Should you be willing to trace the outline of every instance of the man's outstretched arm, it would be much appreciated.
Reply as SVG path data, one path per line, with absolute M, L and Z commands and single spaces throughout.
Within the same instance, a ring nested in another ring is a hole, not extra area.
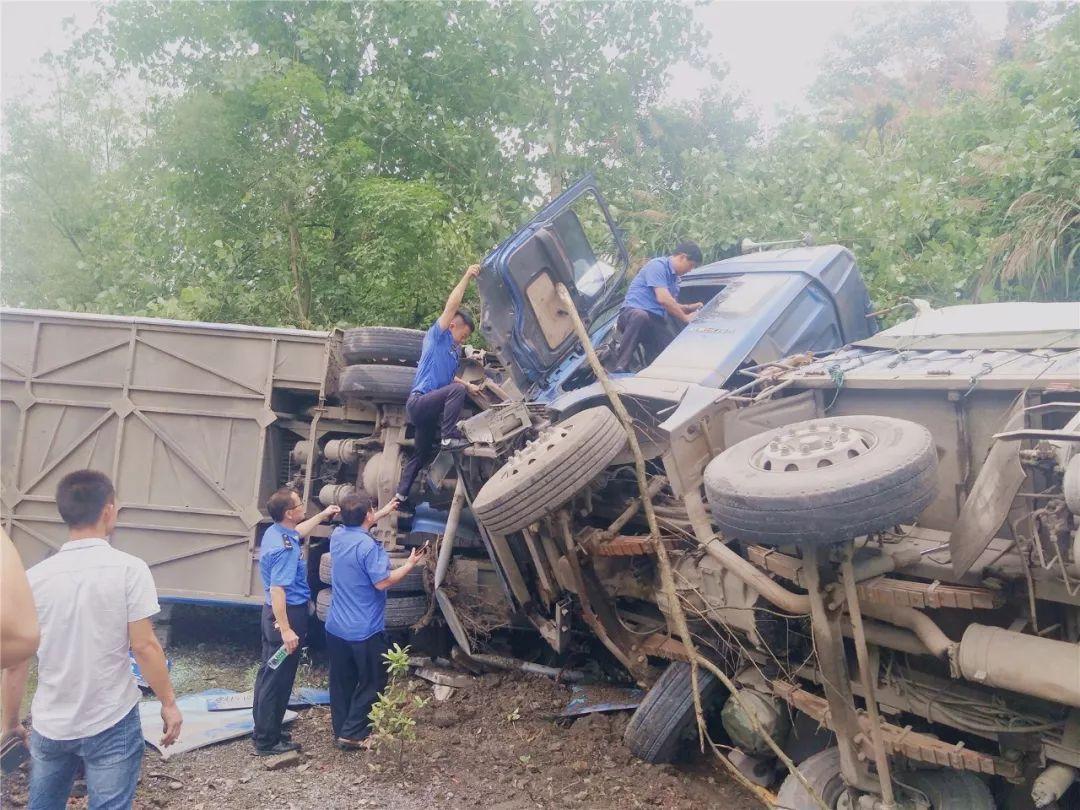
M 480 272 L 480 265 L 474 264 L 467 269 L 461 279 L 448 296 L 444 309 L 438 320 L 439 326 L 444 330 L 448 329 L 454 316 L 459 310 L 470 281 L 478 276 Z
M 658 287 L 654 289 L 655 296 L 659 304 L 671 315 L 678 320 L 684 323 L 689 323 L 692 319 L 692 312 L 686 312 L 666 287 Z

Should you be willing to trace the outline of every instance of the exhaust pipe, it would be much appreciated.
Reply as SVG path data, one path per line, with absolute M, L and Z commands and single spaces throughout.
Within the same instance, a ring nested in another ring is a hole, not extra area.
M 1059 641 L 1011 631 L 1002 628 L 971 624 L 965 631 L 959 646 L 958 665 L 964 678 L 974 682 L 1080 708 L 1080 644 Z

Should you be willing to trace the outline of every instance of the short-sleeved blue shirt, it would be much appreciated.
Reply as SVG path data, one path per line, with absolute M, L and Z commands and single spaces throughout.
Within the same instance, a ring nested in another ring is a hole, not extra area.
M 679 278 L 672 268 L 669 257 L 657 257 L 646 263 L 630 283 L 622 309 L 635 308 L 644 310 L 654 315 L 663 316 L 666 311 L 657 300 L 654 289 L 660 287 L 667 288 L 673 297 L 677 299 L 680 287 Z
M 260 545 L 260 572 L 264 590 L 265 604 L 271 605 L 270 586 L 284 587 L 287 605 L 307 604 L 311 595 L 307 579 L 305 562 L 301 554 L 301 538 L 297 531 L 275 523 L 265 530 Z
M 412 393 L 425 394 L 449 384 L 453 379 L 457 371 L 461 354 L 460 346 L 456 344 L 449 329 L 443 329 L 437 320 L 427 332 L 423 341 L 422 352 L 412 386 Z
M 391 573 L 390 559 L 382 547 L 364 528 L 339 526 L 331 534 L 329 551 L 332 556 L 331 577 L 333 584 L 333 597 L 325 625 L 328 632 L 341 639 L 352 642 L 363 641 L 384 630 L 387 593 L 376 589 L 375 584 L 386 579 Z

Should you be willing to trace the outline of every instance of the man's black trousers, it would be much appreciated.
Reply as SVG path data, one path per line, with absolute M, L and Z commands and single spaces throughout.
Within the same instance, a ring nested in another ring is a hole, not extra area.
M 445 438 L 450 436 L 461 415 L 467 391 L 463 384 L 456 381 L 425 394 L 412 393 L 406 404 L 406 416 L 414 426 L 414 454 L 404 468 L 397 493 L 407 496 L 421 469 L 432 461 L 437 454 L 437 444 L 440 433 Z
M 383 653 L 390 647 L 384 632 L 377 633 L 363 641 L 353 643 L 326 632 L 327 648 L 330 663 L 329 682 L 332 726 L 335 737 L 351 740 L 362 740 L 370 734 L 371 728 L 368 716 L 381 691 L 386 687 L 388 677 Z
M 619 315 L 617 325 L 619 336 L 618 350 L 614 363 L 614 371 L 629 371 L 634 352 L 639 344 L 644 348 L 646 363 L 651 363 L 671 341 L 673 336 L 664 316 L 655 315 L 645 310 L 630 307 L 622 310 Z
M 264 604 L 261 620 L 262 650 L 262 663 L 255 681 L 253 710 L 254 722 L 253 741 L 258 749 L 270 749 L 280 741 L 282 722 L 293 687 L 300 657 L 299 647 L 281 663 L 277 669 L 270 669 L 267 664 L 268 660 L 282 645 L 281 633 L 276 627 L 272 607 Z M 287 614 L 291 628 L 300 637 L 299 646 L 304 646 L 308 625 L 308 607 L 306 603 L 301 605 L 287 605 Z

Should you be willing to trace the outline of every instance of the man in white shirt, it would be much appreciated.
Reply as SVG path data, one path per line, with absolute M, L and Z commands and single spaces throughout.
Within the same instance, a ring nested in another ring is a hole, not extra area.
M 82 470 L 65 475 L 57 487 L 56 502 L 71 539 L 55 554 L 27 571 L 41 628 L 41 642 L 38 651 L 38 683 L 31 709 L 30 745 L 32 757 L 29 805 L 32 810 L 58 810 L 65 807 L 80 760 L 84 765 L 90 808 L 117 810 L 131 807 L 141 767 L 144 744 L 137 706 L 141 697 L 130 668 L 129 647 L 162 707 L 164 746 L 178 739 L 182 721 L 161 648 L 149 618 L 159 611 L 156 589 L 148 566 L 141 559 L 112 548 L 107 539 L 115 528 L 118 510 L 114 487 L 107 476 L 94 470 Z M 2 695 L 4 731 L 27 736 L 18 718 L 28 670 L 26 663 L 5 673 Z

